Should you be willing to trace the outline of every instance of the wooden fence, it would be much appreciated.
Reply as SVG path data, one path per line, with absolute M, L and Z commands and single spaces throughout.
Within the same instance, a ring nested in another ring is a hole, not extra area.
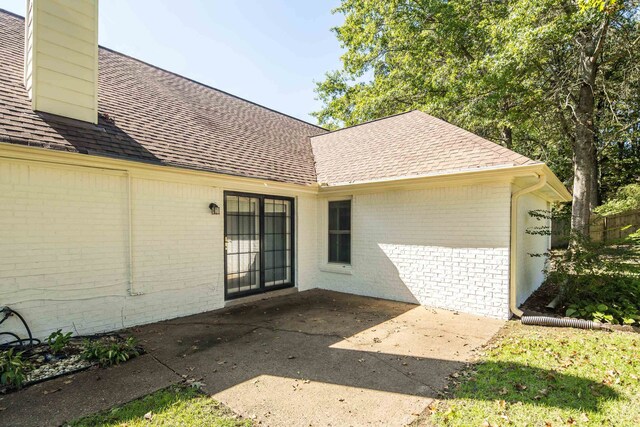
M 607 242 L 624 238 L 640 229 L 640 210 L 635 210 L 605 217 L 602 217 L 594 214 L 591 218 L 590 232 L 590 236 L 593 241 L 602 242 Z M 568 243 L 568 237 L 570 230 L 570 219 L 552 219 L 552 227 L 551 244 L 552 248 L 566 247 Z
M 635 210 L 605 217 L 592 217 L 592 221 L 590 229 L 591 238 L 595 241 L 610 241 L 624 238 L 637 231 L 640 227 L 640 210 Z

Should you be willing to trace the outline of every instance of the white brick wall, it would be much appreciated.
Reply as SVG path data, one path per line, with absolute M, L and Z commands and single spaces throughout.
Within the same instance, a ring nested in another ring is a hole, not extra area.
M 206 185 L 187 184 L 131 177 L 132 231 L 131 239 L 133 263 L 129 263 L 129 189 L 127 173 L 80 167 L 75 168 L 0 159 L 0 306 L 7 305 L 24 315 L 36 337 L 44 337 L 59 328 L 84 334 L 106 331 L 217 309 L 224 306 L 224 215 L 212 216 L 208 208 L 209 202 L 217 202 L 222 209 L 224 189 Z M 316 197 L 312 194 L 285 194 L 256 184 L 255 188 L 224 188 L 233 191 L 262 192 L 296 197 L 296 280 L 304 290 L 314 287 L 316 264 Z M 13 318 L 2 325 L 2 329 L 22 333 L 22 326 Z M 131 275 L 133 279 L 134 296 L 129 293 Z
M 510 184 L 505 183 L 467 186 L 455 186 L 409 191 L 392 191 L 352 196 L 352 265 L 349 274 L 329 272 L 334 266 L 327 265 L 327 199 L 320 200 L 318 211 L 318 261 L 320 269 L 316 282 L 318 287 L 344 292 L 405 301 L 499 318 L 508 318 L 508 267 Z
M 296 268 L 296 282 L 299 290 L 307 290 L 317 287 L 315 281 L 317 270 L 317 245 L 316 241 L 317 235 L 317 199 L 315 195 L 301 195 L 296 198 Z
M 224 189 L 204 184 L 190 184 L 138 178 L 123 171 L 77 168 L 0 159 L 0 305 L 7 305 L 24 314 L 37 337 L 42 337 L 59 328 L 85 334 L 110 330 L 221 308 L 224 304 L 223 215 L 213 217 L 206 206 L 213 200 L 222 206 Z M 335 274 L 327 264 L 327 199 L 310 194 L 282 193 L 262 186 L 225 189 L 296 197 L 296 283 L 301 290 L 317 287 L 358 294 L 405 301 L 502 318 L 507 317 L 509 218 L 510 184 L 500 183 L 354 195 L 353 200 L 353 265 L 346 274 Z M 21 331 L 15 319 L 8 320 L 2 330 Z M 525 275 L 533 276 L 538 266 L 528 263 Z M 131 182 L 131 219 L 129 215 L 129 178 Z M 134 290 L 140 295 L 130 295 L 131 277 Z M 128 256 L 131 244 L 133 264 Z
M 223 216 L 211 216 L 206 204 L 211 201 L 222 201 L 221 190 L 212 187 L 132 179 L 133 267 L 134 289 L 144 292 L 138 296 L 129 296 L 129 242 L 128 187 L 126 174 L 102 172 L 86 168 L 71 169 L 0 160 L 0 305 L 8 305 L 25 316 L 35 335 L 42 337 L 59 328 L 85 334 L 115 329 L 220 308 L 223 304 Z M 3 330 L 23 331 L 15 318 L 3 323 Z

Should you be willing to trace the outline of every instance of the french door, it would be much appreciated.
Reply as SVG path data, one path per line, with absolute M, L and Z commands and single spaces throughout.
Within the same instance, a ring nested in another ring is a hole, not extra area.
M 225 298 L 229 299 L 294 286 L 294 281 L 294 231 L 293 199 L 289 198 L 243 193 L 225 192 L 224 214 L 225 224 Z

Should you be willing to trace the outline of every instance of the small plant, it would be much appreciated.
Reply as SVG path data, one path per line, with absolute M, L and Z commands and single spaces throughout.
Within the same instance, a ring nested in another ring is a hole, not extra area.
M 635 277 L 613 276 L 598 276 L 594 282 L 576 289 L 575 294 L 567 296 L 567 308 L 565 314 L 570 317 L 576 317 L 613 324 L 634 324 L 640 321 L 640 279 Z
M 26 373 L 31 367 L 30 363 L 22 358 L 23 352 L 14 352 L 13 347 L 8 350 L 0 352 L 0 385 L 9 386 L 15 388 L 21 388 L 26 379 Z
M 137 343 L 133 336 L 124 341 L 114 342 L 106 344 L 100 341 L 95 341 L 85 340 L 83 343 L 82 357 L 86 360 L 96 361 L 103 367 L 114 365 L 125 362 L 131 358 L 139 355 L 139 351 L 137 347 Z
M 634 235 L 616 241 L 604 242 L 597 242 L 588 237 L 573 233 L 569 237 L 570 245 L 566 251 L 552 251 L 542 254 L 529 254 L 533 256 L 547 256 L 549 261 L 545 270 L 546 281 L 558 285 L 562 312 L 566 316 L 613 324 L 640 324 L 640 253 Z M 544 211 L 531 211 L 530 216 L 542 220 L 554 219 L 554 212 Z M 549 235 L 550 231 L 547 225 L 527 229 L 527 234 L 540 235 Z
M 68 332 L 63 334 L 59 328 L 58 330 L 50 334 L 48 338 L 47 337 L 47 342 L 53 354 L 59 354 L 69 343 L 71 339 L 72 332 Z

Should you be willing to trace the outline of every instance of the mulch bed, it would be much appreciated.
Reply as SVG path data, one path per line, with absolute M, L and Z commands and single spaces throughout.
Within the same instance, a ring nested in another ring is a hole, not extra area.
M 125 341 L 125 339 L 119 335 L 115 334 L 106 334 L 97 336 L 85 337 L 73 337 L 63 350 L 57 354 L 53 354 L 48 344 L 44 343 L 24 348 L 17 348 L 16 351 L 23 351 L 23 358 L 31 365 L 31 369 L 27 373 L 27 377 L 22 388 L 35 384 L 62 376 L 79 372 L 99 364 L 93 360 L 86 360 L 82 357 L 83 343 L 86 339 L 95 342 L 100 342 L 107 346 L 111 344 Z M 0 386 L 0 394 L 5 394 L 17 390 L 11 387 Z
M 550 309 L 546 307 L 559 293 L 559 288 L 556 284 L 545 282 L 529 297 L 521 307 L 522 310 L 527 314 L 531 314 L 535 315 L 537 314 L 555 317 L 563 317 L 563 313 L 556 309 Z

